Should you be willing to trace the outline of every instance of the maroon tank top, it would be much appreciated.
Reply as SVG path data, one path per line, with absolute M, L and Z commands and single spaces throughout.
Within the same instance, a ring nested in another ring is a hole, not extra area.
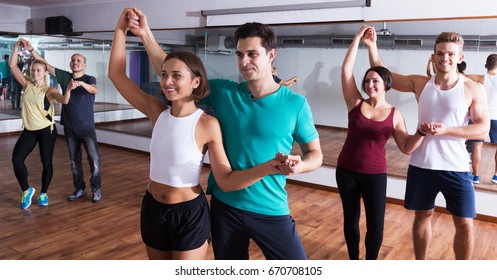
M 394 129 L 393 124 L 393 119 L 395 108 L 392 108 L 391 112 L 384 121 L 374 121 L 367 118 L 361 113 L 361 107 L 364 100 L 360 100 L 362 101 L 348 113 L 348 131 L 346 139 L 341 152 L 338 158 L 337 166 L 353 171 L 370 174 L 385 173 L 387 170 L 385 145 L 389 137 L 391 136 Z

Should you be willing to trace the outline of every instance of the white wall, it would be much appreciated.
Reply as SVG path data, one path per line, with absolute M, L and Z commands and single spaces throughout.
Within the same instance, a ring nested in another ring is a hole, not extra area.
M 26 7 L 2 4 L 0 8 L 0 31 L 10 31 L 23 32 L 31 30 L 35 33 L 44 33 L 44 18 L 51 16 L 65 16 L 72 20 L 75 31 L 81 32 L 102 31 L 112 31 L 119 15 L 123 8 L 135 6 L 143 10 L 147 16 L 152 28 L 162 29 L 181 28 L 195 28 L 205 26 L 206 19 L 200 13 L 204 10 L 267 6 L 268 2 L 264 0 L 241 1 L 223 0 L 167 0 L 168 6 L 165 5 L 166 1 L 160 0 L 125 0 L 121 1 L 103 1 L 99 4 L 94 1 L 84 1 L 68 5 L 49 5 L 33 7 L 30 13 Z M 380 1 L 372 1 L 372 7 L 360 9 L 360 18 L 366 21 L 372 21 L 439 18 L 497 16 L 497 1 L 491 0 L 468 1 L 436 0 L 420 0 L 412 1 L 382 0 Z M 310 2 L 306 0 L 273 0 L 270 5 L 299 4 L 305 4 Z M 250 21 L 252 18 L 241 15 L 236 18 L 241 22 Z M 31 20 L 34 25 L 27 30 L 23 22 Z M 322 0 L 313 0 L 312 3 L 331 2 Z M 338 20 L 330 17 L 329 22 Z
M 28 7 L 14 5 L 4 4 L 3 5 L 0 0 L 0 31 L 18 33 L 25 33 L 28 28 L 29 20 L 31 16 L 31 9 Z

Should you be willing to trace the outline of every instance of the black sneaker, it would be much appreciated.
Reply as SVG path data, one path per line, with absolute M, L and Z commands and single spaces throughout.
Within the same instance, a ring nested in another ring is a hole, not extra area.
M 100 202 L 101 198 L 101 194 L 100 189 L 92 189 L 93 194 L 92 201 L 93 203 L 97 203 Z
M 76 190 L 74 193 L 69 196 L 68 195 L 68 200 L 71 201 L 73 201 L 85 196 L 86 196 L 86 190 L 84 189 Z

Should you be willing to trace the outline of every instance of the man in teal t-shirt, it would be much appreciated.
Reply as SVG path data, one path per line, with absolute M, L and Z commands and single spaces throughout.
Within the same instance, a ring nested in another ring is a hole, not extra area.
M 272 63 L 276 56 L 274 31 L 268 26 L 258 23 L 247 23 L 237 28 L 234 38 L 237 46 L 238 68 L 246 82 L 241 83 L 225 80 L 210 80 L 211 94 L 201 103 L 212 106 L 222 128 L 224 146 L 233 170 L 248 169 L 272 158 L 278 152 L 290 154 L 294 140 L 299 144 L 303 153 L 302 157 L 294 156 L 299 162 L 292 168 L 281 168 L 281 174 L 268 175 L 255 184 L 238 191 L 224 192 L 217 185 L 211 172 L 208 185 L 208 193 L 212 194 L 211 205 L 211 228 L 214 254 L 216 259 L 249 259 L 248 251 L 250 238 L 258 245 L 267 259 L 307 259 L 300 237 L 296 230 L 296 223 L 290 215 L 286 190 L 286 175 L 313 171 L 322 165 L 322 155 L 318 134 L 315 128 L 310 108 L 305 98 L 276 83 L 272 76 Z
M 4 98 L 9 99 L 11 98 L 11 90 L 12 76 L 9 65 L 9 55 L 5 54 L 7 55 L 4 55 L 4 60 L 0 62 L 0 70 L 2 74 L 1 84 L 2 88 L 0 91 L 0 93 L 3 93 L 3 89 L 6 88 L 6 90 Z

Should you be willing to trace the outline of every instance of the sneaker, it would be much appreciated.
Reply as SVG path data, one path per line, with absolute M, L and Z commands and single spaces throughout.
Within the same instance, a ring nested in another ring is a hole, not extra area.
M 35 189 L 31 187 L 29 187 L 27 193 L 23 193 L 20 206 L 21 206 L 22 209 L 26 209 L 31 205 L 33 194 L 34 196 L 35 190 Z
M 497 184 L 497 175 L 494 175 L 491 181 L 493 181 L 491 182 Z
M 69 201 L 73 201 L 83 197 L 86 196 L 86 190 L 84 189 L 80 189 L 76 190 L 73 194 L 71 194 L 68 198 Z
M 479 176 L 473 176 L 473 183 L 475 184 L 479 184 L 480 181 Z
M 41 193 L 38 198 L 38 205 L 41 206 L 46 206 L 48 205 L 48 201 L 49 201 L 48 197 L 46 193 Z
M 92 189 L 93 196 L 92 197 L 92 202 L 95 203 L 96 203 L 100 202 L 101 198 L 101 194 L 100 189 Z

